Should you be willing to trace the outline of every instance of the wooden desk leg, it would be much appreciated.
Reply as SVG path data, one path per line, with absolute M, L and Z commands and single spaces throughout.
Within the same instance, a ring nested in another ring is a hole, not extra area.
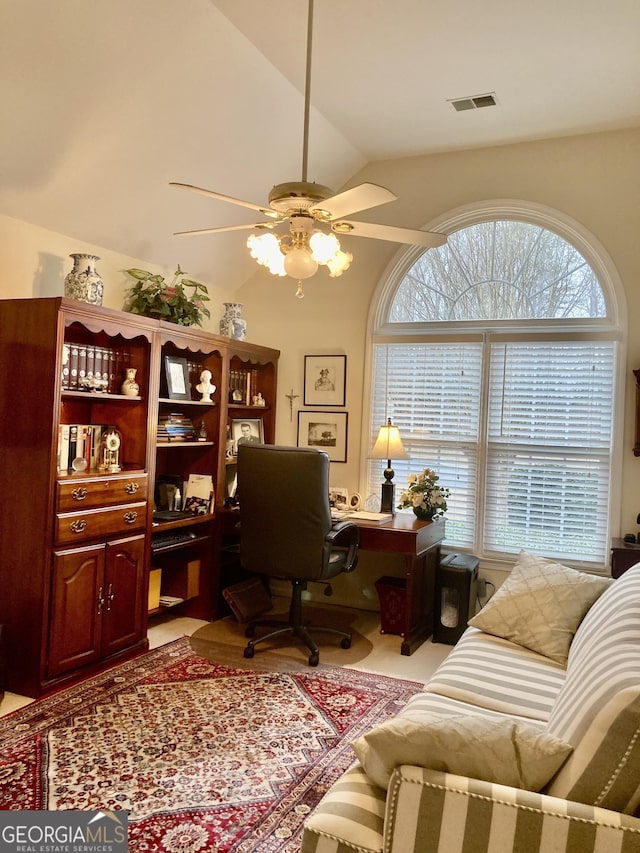
M 440 558 L 440 545 L 438 544 L 419 556 L 406 556 L 405 561 L 406 595 L 405 612 L 405 631 L 400 652 L 404 655 L 410 655 L 433 634 L 435 583 L 436 571 Z

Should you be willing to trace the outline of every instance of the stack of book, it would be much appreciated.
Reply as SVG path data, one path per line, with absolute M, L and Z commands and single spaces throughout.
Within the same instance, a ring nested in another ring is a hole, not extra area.
M 174 442 L 179 441 L 193 441 L 195 438 L 195 432 L 193 422 L 183 414 L 176 412 L 162 415 L 159 418 L 157 436 L 158 443 Z

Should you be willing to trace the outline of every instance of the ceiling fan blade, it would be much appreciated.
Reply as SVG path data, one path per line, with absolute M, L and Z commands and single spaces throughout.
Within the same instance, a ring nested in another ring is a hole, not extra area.
M 253 223 L 248 224 L 218 227 L 203 229 L 190 230 L 174 232 L 174 236 L 189 235 L 198 235 L 241 230 L 261 229 L 265 229 L 269 230 L 274 228 L 281 223 L 275 222 Z
M 170 182 L 170 186 L 185 188 L 216 199 L 241 206 L 258 211 L 264 215 L 274 219 L 283 219 L 284 217 L 276 211 L 256 204 L 225 195 L 189 184 L 177 182 Z
M 332 222 L 331 227 L 334 232 L 340 235 L 346 235 L 372 238 L 389 241 L 423 246 L 427 248 L 434 248 L 445 244 L 448 237 L 444 234 L 413 229 L 369 223 L 342 220 L 337 222 Z
M 366 182 L 330 197 L 312 206 L 309 211 L 320 221 L 331 221 L 367 209 L 397 200 L 397 196 L 389 190 L 376 184 Z

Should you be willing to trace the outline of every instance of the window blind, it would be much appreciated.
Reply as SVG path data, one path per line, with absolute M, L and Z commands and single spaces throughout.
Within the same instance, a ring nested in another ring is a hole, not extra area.
M 374 344 L 371 404 L 371 444 L 388 416 L 399 427 L 408 460 L 392 460 L 397 499 L 410 474 L 429 466 L 439 474 L 441 484 L 451 490 L 447 513 L 446 544 L 493 556 L 517 552 L 523 548 L 555 557 L 595 564 L 606 562 L 615 357 L 615 344 L 611 341 L 492 341 L 383 343 Z M 368 491 L 378 493 L 386 462 L 368 460 Z
M 606 560 L 614 379 L 614 344 L 610 342 L 566 342 L 493 343 L 490 348 L 484 528 L 484 546 L 486 551 L 517 552 L 521 547 L 549 555 L 589 562 Z
M 373 360 L 374 364 L 371 403 L 371 444 L 375 439 L 379 427 L 389 416 L 399 428 L 408 459 L 392 460 L 397 499 L 409 476 L 428 466 L 439 474 L 441 484 L 451 490 L 452 496 L 447 513 L 447 539 L 461 546 L 473 547 L 476 527 L 476 497 L 478 486 L 478 454 L 482 348 L 480 343 L 378 344 L 374 346 Z M 376 460 L 369 460 L 369 491 L 379 491 L 386 463 Z

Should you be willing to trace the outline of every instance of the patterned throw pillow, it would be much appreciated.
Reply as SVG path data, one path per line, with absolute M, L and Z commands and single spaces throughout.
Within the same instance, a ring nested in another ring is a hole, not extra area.
M 468 624 L 490 634 L 506 639 L 537 652 L 561 664 L 566 664 L 569 650 L 574 634 L 588 610 L 611 583 L 612 579 L 586 574 L 527 552 L 523 550 L 507 579 L 487 604 Z
M 368 777 L 381 788 L 387 788 L 394 768 L 405 763 L 443 772 L 447 772 L 534 791 L 542 789 L 556 773 L 571 752 L 571 746 L 545 731 L 515 720 L 489 718 L 465 715 L 446 717 L 424 711 L 420 719 L 396 717 L 375 728 L 351 744 Z

